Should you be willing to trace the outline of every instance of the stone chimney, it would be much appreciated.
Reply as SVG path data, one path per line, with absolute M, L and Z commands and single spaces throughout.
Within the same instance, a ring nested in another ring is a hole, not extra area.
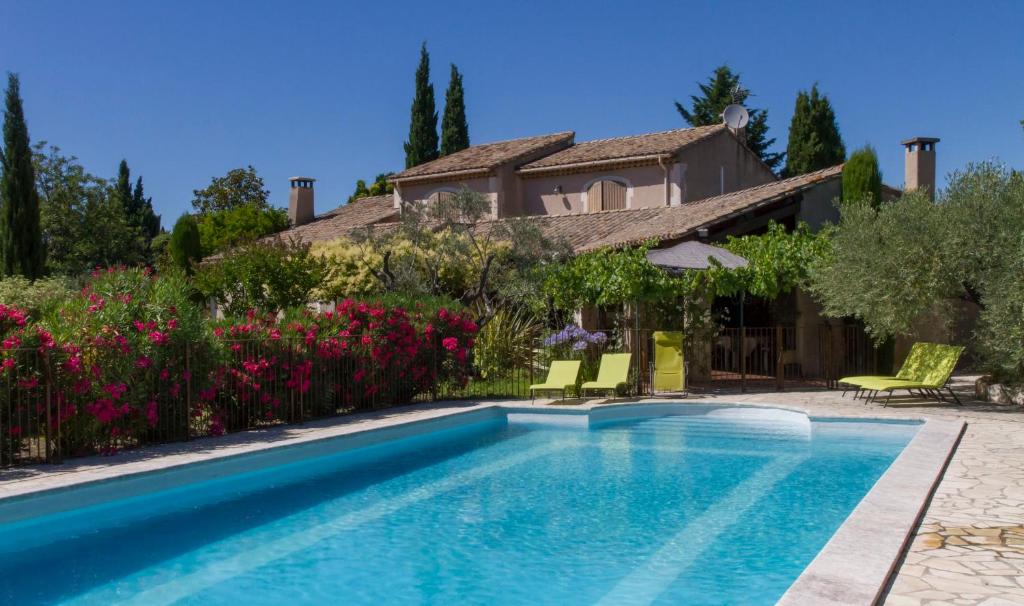
M 311 222 L 315 216 L 313 183 L 315 178 L 298 176 L 289 178 L 290 186 L 288 217 L 294 227 Z
M 921 188 L 926 189 L 929 196 L 934 199 L 936 183 L 936 158 L 935 145 L 941 139 L 929 137 L 915 137 L 901 142 L 905 147 L 905 174 L 904 191 L 910 191 Z

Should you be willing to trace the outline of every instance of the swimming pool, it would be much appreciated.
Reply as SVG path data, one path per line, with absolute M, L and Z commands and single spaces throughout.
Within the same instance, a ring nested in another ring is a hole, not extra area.
M 800 413 L 776 409 L 691 406 L 624 406 L 584 413 L 483 410 L 435 423 L 362 438 L 342 438 L 0 503 L 0 598 L 4 603 L 149 604 L 415 603 L 558 604 L 770 604 L 779 599 L 920 428 L 914 423 L 812 419 Z

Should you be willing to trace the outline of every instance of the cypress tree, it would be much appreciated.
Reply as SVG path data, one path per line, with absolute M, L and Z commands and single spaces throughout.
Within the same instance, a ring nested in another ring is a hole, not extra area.
M 819 94 L 816 83 L 809 92 L 799 91 L 797 96 L 794 113 L 789 130 L 789 136 L 786 155 L 788 160 L 782 176 L 790 177 L 833 166 L 842 162 L 846 154 L 833 109 L 827 96 Z
M 470 147 L 469 133 L 465 110 L 462 77 L 456 66 L 452 63 L 449 87 L 446 93 L 446 98 L 441 130 L 441 146 L 440 151 L 441 155 L 447 155 Z
M 691 108 L 687 108 L 677 101 L 675 107 L 684 120 L 692 127 L 722 124 L 722 112 L 726 106 L 733 103 L 743 104 L 752 94 L 740 86 L 740 74 L 733 72 L 726 64 L 717 68 L 706 84 L 697 83 L 702 94 L 691 96 Z M 746 127 L 746 146 L 753 151 L 773 170 L 783 161 L 785 154 L 767 151 L 776 141 L 768 138 L 767 111 L 747 107 L 749 115 L 749 121 Z
M 138 214 L 137 210 L 134 206 L 134 201 L 130 177 L 130 173 L 128 165 L 125 159 L 122 159 L 119 164 L 117 177 L 114 188 L 114 194 L 123 206 L 125 214 L 131 223 L 135 223 L 134 219 Z
M 174 264 L 185 271 L 187 275 L 192 275 L 194 271 L 194 266 L 202 259 L 200 235 L 198 224 L 194 216 L 186 213 L 181 216 L 176 222 L 170 235 L 169 250 Z
M 155 213 L 152 204 L 152 199 L 145 196 L 144 191 L 142 177 L 139 175 L 132 193 L 132 206 L 136 211 L 136 216 L 135 221 L 145 237 L 150 241 L 159 234 L 161 230 L 160 216 Z
M 20 83 L 17 75 L 8 73 L 3 132 L 3 150 L 0 156 L 0 244 L 0 258 L 3 276 L 22 275 L 31 280 L 43 275 L 45 257 L 40 220 L 40 208 L 27 126 L 25 121 L 20 93 Z
M 406 169 L 436 159 L 438 155 L 437 113 L 435 103 L 433 86 L 429 83 L 429 57 L 425 41 L 421 47 L 420 62 L 415 75 L 415 93 L 412 105 L 409 138 L 404 145 L 406 156 Z
M 882 179 L 875 150 L 869 144 L 852 153 L 844 165 L 842 177 L 842 201 L 847 202 L 867 198 L 873 206 L 877 207 L 881 202 L 881 193 Z

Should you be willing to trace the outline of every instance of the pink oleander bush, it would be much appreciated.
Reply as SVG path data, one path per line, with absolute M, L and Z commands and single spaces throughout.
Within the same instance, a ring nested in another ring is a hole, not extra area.
M 222 344 L 228 360 L 218 362 L 207 387 L 200 394 L 201 409 L 195 414 L 209 418 L 209 431 L 214 433 L 263 422 L 299 420 L 304 417 L 329 415 L 348 410 L 407 403 L 441 384 L 465 385 L 471 368 L 469 354 L 478 328 L 468 317 L 444 308 L 426 310 L 421 306 L 409 310 L 399 306 L 344 300 L 335 311 L 316 314 L 308 312 L 286 314 L 283 319 L 249 313 L 244 320 L 221 323 L 214 328 L 214 335 Z
M 292 422 L 349 411 L 406 403 L 441 386 L 464 386 L 471 370 L 470 355 L 478 327 L 467 316 L 436 305 L 344 301 L 331 313 L 291 312 L 280 318 L 249 313 L 239 320 L 209 321 L 192 298 L 185 276 L 170 274 L 156 276 L 137 268 L 96 271 L 83 288 L 44 318 L 32 318 L 22 309 L 0 304 L 0 399 L 0 440 L 0 455 L 13 459 L 28 442 L 49 434 L 52 446 L 58 438 L 63 455 L 110 452 L 126 446 L 209 435 L 280 422 Z

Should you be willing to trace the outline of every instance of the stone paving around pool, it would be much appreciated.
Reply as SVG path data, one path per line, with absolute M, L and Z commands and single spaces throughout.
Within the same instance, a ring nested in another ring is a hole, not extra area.
M 962 377 L 955 387 L 965 405 L 935 404 L 907 398 L 891 401 L 888 407 L 840 397 L 840 392 L 822 391 L 788 391 L 779 393 L 695 395 L 690 398 L 710 401 L 747 402 L 798 406 L 813 414 L 866 414 L 877 417 L 902 415 L 956 417 L 968 422 L 967 429 L 926 511 L 921 524 L 883 603 L 894 606 L 982 605 L 987 606 L 1024 605 L 1024 407 L 992 404 L 970 400 L 973 377 Z

